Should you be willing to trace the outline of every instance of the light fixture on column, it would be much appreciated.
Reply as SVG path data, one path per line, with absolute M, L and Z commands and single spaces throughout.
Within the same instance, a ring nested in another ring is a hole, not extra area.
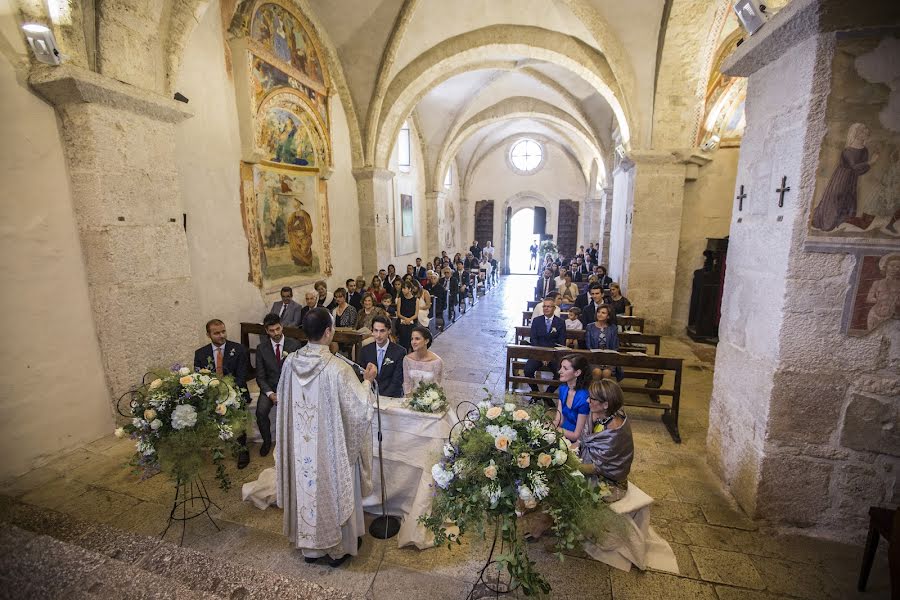
M 733 9 L 739 21 L 744 29 L 751 35 L 752 35 L 763 26 L 768 18 L 766 5 L 756 0 L 738 0 L 733 4 Z
M 60 65 L 62 58 L 52 32 L 47 26 L 36 23 L 25 23 L 22 27 L 29 45 L 34 53 L 36 59 L 43 63 L 53 65 Z
M 717 148 L 719 144 L 720 140 L 719 136 L 713 133 L 700 147 L 700 149 L 705 152 L 710 152 Z

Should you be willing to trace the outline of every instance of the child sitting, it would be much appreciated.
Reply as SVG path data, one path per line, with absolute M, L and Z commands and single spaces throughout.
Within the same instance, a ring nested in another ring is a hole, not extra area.
M 568 311 L 568 315 L 565 321 L 566 331 L 581 330 L 583 329 L 582 324 L 579 318 L 581 314 L 581 309 L 575 306 L 571 306 Z M 577 348 L 577 340 L 573 339 L 566 339 L 566 346 L 574 349 Z
M 382 300 L 382 304 L 385 311 L 390 317 L 396 317 L 396 308 L 393 304 L 393 299 L 390 294 L 385 294 Z

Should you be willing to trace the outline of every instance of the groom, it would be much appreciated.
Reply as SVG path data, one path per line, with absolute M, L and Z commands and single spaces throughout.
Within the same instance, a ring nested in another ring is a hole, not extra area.
M 391 327 L 389 318 L 379 315 L 372 319 L 372 332 L 375 342 L 363 346 L 359 354 L 358 364 L 364 368 L 371 364 L 375 365 L 377 369 L 377 380 L 379 395 L 389 397 L 403 397 L 403 360 L 407 352 L 400 346 L 390 341 L 390 335 Z

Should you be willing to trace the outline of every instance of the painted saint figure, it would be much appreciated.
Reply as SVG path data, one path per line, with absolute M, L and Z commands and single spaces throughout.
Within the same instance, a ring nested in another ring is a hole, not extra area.
M 298 198 L 293 198 L 297 203 L 297 208 L 290 216 L 287 227 L 291 256 L 294 263 L 299 266 L 306 267 L 312 266 L 313 262 L 312 247 L 312 235 L 313 229 L 312 220 L 308 212 L 302 209 L 302 201 Z
M 870 133 L 868 127 L 861 123 L 855 123 L 849 126 L 847 144 L 814 212 L 811 226 L 822 231 L 832 231 L 845 223 L 865 230 L 875 217 L 869 215 L 856 216 L 858 200 L 858 177 L 868 172 L 879 156 L 874 152 L 870 160 L 866 145 Z
M 868 291 L 867 304 L 873 304 L 869 311 L 867 319 L 867 328 L 870 332 L 891 318 L 900 318 L 900 253 L 885 254 L 879 261 L 879 269 L 885 278 L 874 282 Z

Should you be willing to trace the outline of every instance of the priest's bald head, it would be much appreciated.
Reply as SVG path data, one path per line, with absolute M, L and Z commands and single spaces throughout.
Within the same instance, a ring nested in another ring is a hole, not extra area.
M 327 345 L 331 343 L 334 333 L 334 325 L 331 313 L 326 309 L 322 307 L 317 307 L 308 311 L 303 321 L 303 328 L 310 341 L 320 344 Z

